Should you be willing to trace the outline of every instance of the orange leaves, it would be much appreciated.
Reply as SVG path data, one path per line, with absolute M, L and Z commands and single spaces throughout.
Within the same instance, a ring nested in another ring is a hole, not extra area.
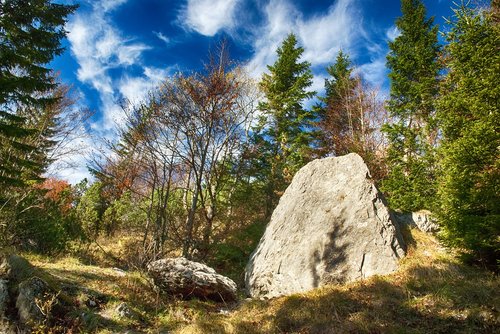
M 58 204 L 62 213 L 67 213 L 72 207 L 73 197 L 71 185 L 67 181 L 54 178 L 47 178 L 43 183 L 39 185 L 39 189 L 46 190 L 44 198 Z

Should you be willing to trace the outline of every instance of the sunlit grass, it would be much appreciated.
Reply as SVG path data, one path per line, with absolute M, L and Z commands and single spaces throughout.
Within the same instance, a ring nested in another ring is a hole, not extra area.
M 492 333 L 500 327 L 500 286 L 498 277 L 492 273 L 464 265 L 452 251 L 442 247 L 434 237 L 416 230 L 406 231 L 406 238 L 409 242 L 408 256 L 401 260 L 399 270 L 391 275 L 374 277 L 345 285 L 327 286 L 305 293 L 269 300 L 243 300 L 236 304 L 227 305 L 195 300 L 187 301 L 176 300 L 156 293 L 145 275 L 139 271 L 129 271 L 125 274 L 112 268 L 86 264 L 74 257 L 64 257 L 51 261 L 47 258 L 30 255 L 26 256 L 36 267 L 41 268 L 65 286 L 72 285 L 77 289 L 72 298 L 76 299 L 86 314 L 80 328 L 83 333 L 113 333 L 127 330 L 133 333 L 218 333 L 266 334 L 271 333 Z M 135 319 L 123 319 L 117 316 L 115 309 L 120 302 L 126 302 L 139 316 Z M 92 293 L 106 297 L 102 305 L 94 309 L 85 306 L 85 298 Z
M 226 318 L 222 319 L 218 316 L 214 316 L 213 327 L 209 327 L 210 321 L 201 319 L 187 327 L 178 329 L 175 333 L 201 333 L 205 332 L 234 333 L 492 333 L 500 327 L 500 314 L 499 279 L 494 274 L 461 264 L 453 252 L 442 247 L 433 236 L 414 230 L 406 236 L 412 238 L 407 257 L 402 260 L 398 271 L 391 275 L 375 277 L 341 286 L 328 286 L 303 294 L 297 294 L 268 301 L 257 301 L 245 302 Z

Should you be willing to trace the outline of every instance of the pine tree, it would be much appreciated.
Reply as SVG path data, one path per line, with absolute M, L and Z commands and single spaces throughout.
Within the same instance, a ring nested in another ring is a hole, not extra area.
M 340 156 L 352 152 L 352 148 L 350 144 L 357 117 L 354 116 L 354 107 L 355 91 L 358 85 L 357 78 L 352 77 L 352 64 L 348 56 L 340 50 L 337 56 L 335 63 L 326 69 L 331 78 L 325 80 L 325 96 L 319 98 L 320 104 L 316 106 L 318 117 L 319 136 L 320 140 L 319 148 L 321 156 L 330 155 Z
M 295 173 L 311 159 L 311 144 L 313 140 L 313 133 L 310 128 L 314 115 L 310 110 L 306 110 L 303 105 L 304 101 L 313 97 L 316 93 L 308 90 L 312 83 L 313 76 L 310 67 L 310 63 L 305 61 L 299 61 L 304 49 L 298 46 L 296 36 L 290 33 L 277 50 L 278 58 L 274 64 L 268 67 L 269 72 L 264 74 L 259 85 L 265 96 L 265 101 L 259 104 L 259 109 L 262 114 L 257 128 L 254 142 L 259 153 L 259 168 L 266 183 L 267 207 L 267 215 L 269 215 L 276 204 L 279 197 L 286 188 Z
M 500 75 L 500 24 L 494 7 L 488 12 L 462 5 L 454 10 L 454 19 L 451 30 L 447 35 L 448 44 L 445 49 L 448 71 L 443 84 L 438 106 L 438 115 L 443 134 L 442 144 L 440 149 L 441 163 L 441 174 L 439 180 L 439 217 L 444 229 L 444 235 L 451 244 L 469 249 L 478 257 L 495 265 L 500 258 L 500 118 L 500 87 L 497 82 Z
M 41 148 L 33 144 L 33 140 L 29 137 L 38 134 L 36 127 L 29 127 L 29 120 L 26 116 L 27 111 L 43 110 L 52 106 L 58 101 L 51 92 L 58 86 L 52 75 L 51 69 L 46 66 L 54 57 L 62 53 L 61 40 L 66 34 L 63 28 L 67 16 L 75 10 L 77 6 L 55 4 L 48 0 L 36 0 L 32 1 L 16 0 L 6 0 L 0 2 L 0 141 L 1 145 L 0 168 L 0 187 L 23 185 L 26 180 L 37 176 L 44 166 L 40 159 L 32 159 Z
M 387 107 L 394 123 L 383 126 L 389 141 L 388 158 L 389 174 L 382 187 L 387 194 L 389 202 L 392 208 L 404 211 L 413 211 L 431 206 L 435 193 L 435 186 L 433 166 L 434 150 L 437 133 L 435 122 L 435 110 L 434 101 L 438 92 L 438 82 L 440 67 L 438 60 L 440 49 L 437 39 L 437 26 L 433 26 L 433 18 L 426 18 L 426 10 L 421 0 L 402 0 L 402 16 L 395 23 L 401 34 L 394 41 L 389 43 L 390 52 L 387 58 L 387 66 L 390 71 L 390 98 Z
M 315 107 L 317 118 L 316 122 L 317 126 L 318 147 L 317 152 L 318 156 L 339 156 L 351 153 L 358 153 L 364 160 L 370 170 L 372 178 L 376 182 L 380 181 L 386 173 L 384 159 L 384 147 L 385 142 L 380 132 L 380 127 L 387 118 L 387 114 L 383 104 L 379 101 L 377 91 L 366 84 L 360 75 L 355 75 L 353 66 L 348 55 L 341 51 L 337 55 L 336 62 L 327 68 L 330 78 L 325 80 L 325 97 L 319 97 L 319 102 Z

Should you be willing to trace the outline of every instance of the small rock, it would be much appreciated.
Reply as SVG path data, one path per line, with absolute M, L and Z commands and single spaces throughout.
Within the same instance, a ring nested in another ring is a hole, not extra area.
M 123 270 L 119 268 L 114 267 L 114 268 L 111 269 L 119 276 L 122 277 L 126 276 L 126 272 Z
M 164 259 L 153 262 L 148 265 L 148 272 L 149 274 L 160 291 L 173 295 L 179 295 L 186 299 L 195 297 L 205 299 L 228 302 L 236 300 L 237 287 L 235 282 L 224 276 L 216 273 L 214 269 L 203 264 L 180 257 L 181 258 L 172 258 Z
M 404 224 L 416 227 L 420 230 L 424 232 L 430 232 L 428 233 L 439 232 L 440 228 L 435 219 L 430 211 L 426 210 L 420 210 L 420 211 L 409 213 L 404 213 L 394 212 L 394 217 L 396 221 L 400 224 Z
M 133 319 L 137 318 L 137 313 L 130 308 L 126 303 L 122 302 L 117 306 L 115 310 L 118 316 L 122 318 Z
M 0 279 L 0 319 L 3 317 L 5 310 L 7 306 L 9 295 L 8 297 L 8 292 L 7 281 L 2 279 Z
M 108 300 L 107 296 L 103 294 L 96 291 L 84 288 L 83 290 L 82 288 L 83 295 L 80 299 L 80 302 L 86 305 L 87 307 L 92 308 L 100 308 L 103 306 L 102 305 L 106 304 Z
M 12 285 L 17 284 L 36 275 L 36 269 L 24 258 L 15 254 L 10 254 L 8 255 L 4 254 L 0 256 L 0 278 L 8 280 Z
M 221 309 L 219 312 L 219 314 L 226 316 L 230 315 L 230 311 L 228 310 Z

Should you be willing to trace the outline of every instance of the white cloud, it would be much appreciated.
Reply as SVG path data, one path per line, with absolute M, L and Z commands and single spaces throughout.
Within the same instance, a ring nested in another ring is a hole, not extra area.
M 103 10 L 101 11 L 107 12 L 111 11 L 123 4 L 127 2 L 129 0 L 99 0 L 101 1 L 97 1 L 93 2 L 94 6 L 95 9 L 96 7 L 96 10 Z
M 386 58 L 389 51 L 387 43 L 383 42 L 382 44 L 369 43 L 366 47 L 371 57 L 370 62 L 363 64 L 357 69 L 357 73 L 360 73 L 366 80 L 371 85 L 381 90 L 385 94 L 389 94 L 386 90 L 387 76 L 388 71 L 386 65 Z M 401 33 L 396 26 L 392 26 L 385 31 L 385 36 L 388 41 L 394 41 Z
M 156 68 L 152 67 L 145 67 L 144 70 L 144 75 L 149 79 L 155 84 L 157 84 L 166 79 L 167 77 L 172 75 L 175 71 L 175 67 L 172 66 L 165 69 Z
M 162 81 L 166 79 L 171 74 L 172 68 L 161 69 L 150 67 L 144 67 L 144 75 L 140 77 L 131 77 L 126 75 L 119 81 L 118 88 L 121 94 L 126 100 L 132 104 L 137 104 L 144 100 L 149 92 Z
M 361 74 L 364 79 L 373 87 L 381 88 L 386 80 L 387 75 L 385 54 L 382 54 L 377 57 L 373 58 L 371 62 L 364 64 L 358 67 L 356 72 Z
M 297 22 L 300 18 L 300 14 L 295 7 L 286 1 L 276 0 L 273 0 L 263 9 L 267 19 L 266 25 L 255 30 L 254 33 L 255 37 L 254 44 L 254 55 L 251 60 L 247 63 L 247 68 L 249 72 L 253 77 L 258 78 L 267 70 L 267 65 L 272 64 L 276 58 L 276 50 L 284 38 L 295 29 Z
M 79 65 L 76 77 L 82 82 L 90 85 L 99 93 L 101 104 L 100 109 L 102 116 L 100 124 L 93 124 L 91 128 L 102 131 L 111 131 L 119 120 L 122 109 L 117 105 L 117 101 L 121 99 L 120 92 L 117 88 L 113 78 L 110 74 L 110 70 L 117 69 L 125 69 L 132 65 L 141 66 L 141 54 L 150 47 L 131 38 L 125 37 L 112 23 L 107 13 L 125 3 L 127 0 L 104 0 L 106 1 L 94 2 L 93 11 L 77 14 L 68 24 L 70 48 Z
M 376 88 L 383 89 L 386 82 L 387 71 L 386 64 L 387 47 L 385 43 L 381 44 L 373 43 L 370 35 L 363 27 L 363 17 L 358 0 L 338 0 L 323 14 L 305 18 L 297 9 L 291 0 L 272 0 L 261 9 L 266 18 L 265 24 L 254 31 L 254 55 L 246 65 L 248 70 L 254 78 L 259 78 L 267 69 L 267 65 L 274 63 L 276 59 L 276 50 L 287 35 L 292 32 L 296 34 L 300 45 L 304 47 L 303 60 L 311 62 L 314 75 L 313 84 L 310 89 L 315 91 L 321 96 L 324 92 L 325 67 L 334 62 L 339 50 L 343 50 L 353 59 L 359 58 L 359 52 L 366 52 L 372 56 L 370 60 L 356 68 L 356 73 L 361 74 L 369 84 Z M 386 31 L 387 40 L 397 38 L 399 32 L 394 26 Z
M 150 81 L 145 78 L 141 77 L 130 77 L 126 75 L 120 81 L 119 86 L 119 90 L 123 97 L 127 99 L 130 103 L 135 104 L 140 103 L 147 94 L 153 87 Z
M 335 58 L 339 50 L 342 49 L 351 51 L 354 41 L 363 34 L 362 27 L 362 15 L 359 13 L 354 5 L 355 0 L 339 0 L 331 7 L 326 15 L 314 17 L 305 21 L 301 19 L 298 26 L 299 35 L 305 49 L 304 59 L 309 61 L 314 65 L 331 63 Z
M 267 21 L 263 27 L 257 28 L 254 32 L 255 39 L 254 46 L 255 52 L 253 58 L 247 63 L 247 68 L 253 77 L 259 77 L 266 70 L 266 66 L 273 63 L 276 58 L 276 50 L 286 36 L 290 33 L 295 33 L 300 43 L 304 48 L 303 60 L 309 61 L 313 67 L 327 64 L 333 62 L 339 50 L 342 49 L 351 54 L 354 52 L 354 46 L 356 39 L 364 37 L 364 32 L 360 20 L 361 14 L 355 5 L 358 0 L 339 0 L 323 15 L 317 15 L 306 19 L 289 0 L 271 0 L 263 9 Z
M 87 161 L 83 159 L 83 160 L 76 162 L 79 166 L 72 169 L 67 169 L 60 171 L 55 174 L 50 175 L 69 182 L 70 184 L 75 185 L 84 179 L 91 180 L 93 179 L 92 175 L 91 175 L 86 166 Z
M 398 37 L 402 34 L 401 33 L 399 29 L 395 26 L 393 26 L 386 31 L 386 36 L 388 40 L 392 42 L 393 41 Z
M 313 91 L 321 95 L 324 91 L 325 81 L 326 77 L 323 75 L 315 75 L 313 79 L 313 82 L 310 88 Z
M 179 19 L 183 25 L 205 36 L 214 36 L 219 30 L 223 29 L 232 28 L 234 25 L 234 11 L 239 0 L 188 0 L 187 5 L 181 13 Z
M 92 6 L 93 10 L 76 14 L 67 25 L 70 49 L 78 63 L 77 77 L 80 81 L 93 87 L 99 94 L 99 111 L 96 118 L 90 125 L 91 131 L 98 137 L 103 137 L 108 140 L 114 140 L 116 136 L 116 127 L 124 124 L 125 114 L 119 102 L 124 98 L 134 102 L 139 102 L 158 79 L 166 74 L 168 70 L 161 70 L 144 66 L 141 60 L 142 53 L 150 48 L 148 46 L 124 35 L 113 23 L 107 14 L 121 5 L 127 2 L 127 0 L 104 0 L 102 1 L 88 1 Z M 57 176 L 66 179 L 72 183 L 76 183 L 82 179 L 90 177 L 86 167 L 91 151 L 96 149 L 96 138 L 75 142 L 83 148 L 77 153 L 69 155 L 62 160 L 58 162 L 60 166 L 64 164 L 71 167 L 57 171 Z M 119 77 L 111 76 L 111 70 L 127 71 L 130 66 L 142 68 L 144 74 L 137 76 L 123 74 Z
M 87 168 L 89 154 L 92 148 L 96 143 L 89 139 L 82 139 L 75 143 L 79 151 L 64 157 L 50 166 L 47 172 L 47 176 L 65 180 L 72 184 L 76 184 L 85 178 L 89 180 L 93 178 Z
M 84 14 L 76 16 L 68 25 L 69 34 L 68 39 L 71 45 L 71 50 L 79 64 L 79 68 L 77 74 L 79 80 L 85 83 L 90 83 L 96 90 L 106 93 L 111 93 L 112 89 L 111 84 L 111 79 L 107 72 L 109 69 L 127 66 L 138 63 L 141 53 L 149 48 L 141 43 L 134 43 L 127 39 L 121 36 L 119 32 L 106 19 L 102 12 L 93 12 L 88 16 Z M 91 26 L 87 22 L 93 22 Z
M 153 32 L 157 38 L 158 38 L 167 44 L 171 43 L 170 42 L 170 39 L 161 32 L 159 32 L 153 31 Z
M 58 143 L 51 153 L 51 159 L 56 160 L 50 164 L 46 173 L 46 177 L 54 177 L 66 180 L 72 184 L 75 184 L 85 178 L 90 179 L 91 176 L 86 166 L 93 147 L 95 147 L 95 141 L 93 141 L 83 122 L 71 129 L 71 132 L 67 133 L 62 137 L 53 138 L 58 141 Z

